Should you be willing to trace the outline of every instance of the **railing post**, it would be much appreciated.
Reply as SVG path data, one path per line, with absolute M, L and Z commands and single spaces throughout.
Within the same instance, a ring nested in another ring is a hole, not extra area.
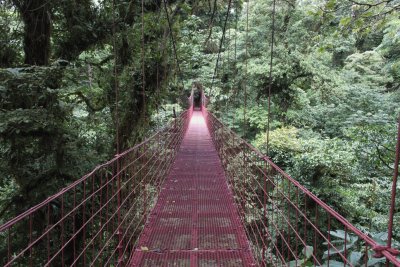
M 117 189 L 118 191 L 117 196 L 118 208 L 117 206 L 118 211 L 117 216 L 118 216 L 117 220 L 118 226 L 117 225 L 118 243 L 118 265 L 122 264 L 123 262 L 123 249 L 122 238 L 121 219 L 121 185 L 120 168 L 121 170 L 120 161 L 119 155 L 117 155 L 117 161 L 116 159 L 117 169 Z
M 141 176 L 141 184 L 143 195 L 142 194 L 143 206 L 143 212 L 142 217 L 143 215 L 143 220 L 145 223 L 145 219 L 147 210 L 147 194 L 146 189 L 147 185 L 145 179 L 145 177 L 147 177 L 145 169 L 144 168 L 146 167 L 144 167 L 147 163 L 145 159 L 145 156 L 147 152 L 146 145 L 145 143 L 142 148 L 141 159 L 140 161 L 142 166 L 141 167 L 141 172 L 140 170 Z
M 400 115 L 398 118 L 398 127 L 397 140 L 395 156 L 395 161 L 393 179 L 391 195 L 391 202 L 389 214 L 388 233 L 388 237 L 387 246 L 389 249 L 392 248 L 393 225 L 395 206 L 396 205 L 395 201 L 396 199 L 397 183 L 399 172 L 400 150 Z
M 243 147 L 241 142 L 240 144 L 241 146 L 241 150 L 243 154 L 243 175 L 241 181 L 241 189 L 240 189 L 242 193 L 241 201 L 243 220 L 246 221 L 246 209 L 245 196 L 246 198 L 245 184 L 247 175 L 246 162 L 246 151 L 244 145 Z
M 235 187 L 235 172 L 232 172 L 231 179 L 232 187 L 234 191 L 236 190 Z M 234 153 L 236 153 L 235 146 L 235 136 L 233 135 L 231 135 L 232 139 L 232 149 Z
M 267 170 L 267 163 L 264 161 L 262 161 L 264 166 L 265 174 L 265 176 L 263 175 L 262 174 L 263 182 L 263 220 L 265 220 L 265 226 L 267 226 L 267 215 L 266 211 L 267 193 L 267 176 L 266 176 L 268 171 Z M 265 233 L 263 232 L 261 232 L 265 235 L 261 238 L 265 241 L 261 242 L 263 243 L 262 252 L 262 266 L 265 267 L 266 265 L 265 257 L 266 249 L 266 238 L 265 238 L 267 234 L 266 233 L 267 230 L 265 228 Z
M 176 132 L 177 126 L 176 128 L 177 124 L 176 126 L 177 117 L 176 114 L 175 107 L 173 107 L 173 111 L 174 125 L 174 135 Z

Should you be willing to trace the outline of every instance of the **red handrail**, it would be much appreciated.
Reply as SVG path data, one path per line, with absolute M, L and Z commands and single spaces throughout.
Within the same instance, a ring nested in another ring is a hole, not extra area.
M 270 264 L 274 257 L 279 259 L 281 264 L 295 261 L 297 265 L 304 257 L 312 261 L 317 265 L 334 260 L 343 262 L 343 264 L 353 266 L 350 256 L 352 244 L 348 244 L 350 235 L 354 235 L 364 242 L 365 251 L 364 258 L 365 265 L 373 262 L 368 251 L 374 251 L 374 257 L 383 257 L 394 266 L 400 266 L 400 260 L 396 257 L 400 251 L 380 244 L 357 228 L 341 215 L 280 168 L 256 148 L 240 137 L 226 126 L 203 106 L 202 110 L 216 147 L 227 172 L 231 186 L 236 194 L 238 207 L 241 212 L 243 222 L 249 226 L 248 236 L 253 242 L 254 253 L 259 255 L 260 265 Z M 255 217 L 249 209 L 249 201 L 260 209 L 272 208 L 273 212 L 269 215 L 265 210 L 253 224 L 248 224 L 249 217 Z M 337 229 L 344 229 L 343 234 L 346 238 L 332 242 L 334 237 L 333 226 Z M 304 249 L 310 242 L 314 243 L 313 254 L 305 255 L 300 249 L 300 244 Z M 321 245 L 316 241 L 323 242 L 328 249 L 327 255 L 321 256 Z M 287 229 L 283 229 L 277 222 L 277 217 L 286 224 Z M 305 228 L 303 237 L 298 230 L 298 224 Z M 307 209 L 307 205 L 316 209 L 312 213 Z M 314 241 L 307 237 L 307 233 L 314 236 Z M 265 239 L 276 238 L 275 242 L 265 241 Z M 274 256 L 267 255 L 269 251 L 274 250 Z M 274 190 L 268 190 L 266 186 L 273 186 Z M 287 205 L 287 208 L 282 208 L 281 205 Z M 318 222 L 318 218 L 323 218 Z
M 67 266 L 105 265 L 124 266 L 128 264 L 130 254 L 135 248 L 137 239 L 143 227 L 153 203 L 153 199 L 157 196 L 164 178 L 168 172 L 188 125 L 192 112 L 192 106 L 187 110 L 183 112 L 169 124 L 142 142 L 116 156 L 111 160 L 94 168 L 91 172 L 62 189 L 57 193 L 0 226 L 0 254 L 1 258 L 0 264 L 6 266 L 16 265 L 29 266 Z

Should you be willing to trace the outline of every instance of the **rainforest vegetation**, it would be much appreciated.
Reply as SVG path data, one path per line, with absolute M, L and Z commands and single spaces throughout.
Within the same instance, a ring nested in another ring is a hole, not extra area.
M 272 0 L 172 0 L 168 1 L 150 0 L 137 0 L 0 0 L 0 224 L 44 199 L 89 171 L 97 164 L 114 157 L 117 145 L 122 151 L 143 139 L 173 117 L 173 108 L 177 112 L 186 108 L 186 100 L 194 85 L 201 85 L 210 99 L 209 108 L 227 125 L 263 152 L 267 153 L 267 133 L 269 124 L 269 156 L 283 169 L 354 224 L 368 233 L 386 232 L 393 172 L 398 117 L 400 109 L 400 0 L 276 0 L 276 22 L 272 25 Z M 395 213 L 395 238 L 400 240 L 400 202 L 398 197 Z M 271 78 L 270 67 L 272 31 L 275 31 Z M 268 122 L 268 99 L 270 95 L 270 121 Z M 225 42 L 220 42 L 225 27 Z M 116 104 L 116 88 L 120 96 Z M 228 3 L 230 7 L 225 25 Z

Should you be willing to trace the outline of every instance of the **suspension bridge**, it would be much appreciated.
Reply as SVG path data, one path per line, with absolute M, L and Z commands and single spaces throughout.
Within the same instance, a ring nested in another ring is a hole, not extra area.
M 194 108 L 192 94 L 189 108 L 162 129 L 141 143 L 118 155 L 110 161 L 98 166 L 90 173 L 0 227 L 2 266 L 338 266 L 373 266 L 380 263 L 389 266 L 400 266 L 399 251 L 388 244 L 382 245 L 357 228 L 273 163 L 256 149 L 225 126 L 206 108 L 204 95 L 201 107 Z
M 400 127 L 398 137 L 397 153 L 390 210 L 387 242 L 383 244 L 357 228 L 337 212 L 276 165 L 267 157 L 224 125 L 216 116 L 207 110 L 207 99 L 202 90 L 198 106 L 192 90 L 187 109 L 154 134 L 135 146 L 123 152 L 117 148 L 117 155 L 111 160 L 94 168 L 91 172 L 41 202 L 0 226 L 0 264 L 4 266 L 168 266 L 194 267 L 225 266 L 229 267 L 250 266 L 400 266 L 399 249 L 393 246 L 392 239 L 400 145 Z M 274 40 L 275 4 L 273 0 L 271 48 L 268 107 L 270 113 L 273 50 Z M 211 90 L 217 73 L 232 1 L 229 0 Z M 144 29 L 144 5 L 142 0 L 142 96 L 145 104 Z M 114 17 L 113 33 L 115 65 L 116 116 L 118 119 L 118 75 L 115 35 L 116 22 Z M 166 4 L 163 0 L 178 69 L 180 69 Z M 247 93 L 244 85 L 244 110 L 246 110 Z M 247 45 L 246 41 L 246 64 L 247 68 Z M 246 21 L 246 35 L 249 28 Z M 112 7 L 115 16 L 114 0 Z

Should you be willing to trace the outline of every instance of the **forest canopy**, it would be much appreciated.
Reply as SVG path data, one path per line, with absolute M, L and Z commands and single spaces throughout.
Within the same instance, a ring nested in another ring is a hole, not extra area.
M 210 99 L 210 109 L 226 124 L 266 154 L 267 150 L 267 131 L 269 131 L 269 156 L 278 165 L 357 226 L 370 233 L 386 232 L 398 118 L 400 110 L 400 0 L 277 0 L 275 26 L 271 18 L 273 0 L 154 1 L 122 0 L 0 0 L 0 224 L 85 174 L 97 164 L 113 157 L 118 146 L 121 151 L 130 147 L 172 118 L 173 112 L 185 109 L 185 101 L 194 84 L 201 84 Z M 395 213 L 395 238 L 400 240 L 400 203 L 398 198 Z M 274 31 L 274 48 L 270 80 L 270 67 L 272 31 Z M 268 116 L 268 97 L 272 100 Z M 225 23 L 228 4 L 231 8 Z M 120 96 L 116 102 L 116 87 Z

